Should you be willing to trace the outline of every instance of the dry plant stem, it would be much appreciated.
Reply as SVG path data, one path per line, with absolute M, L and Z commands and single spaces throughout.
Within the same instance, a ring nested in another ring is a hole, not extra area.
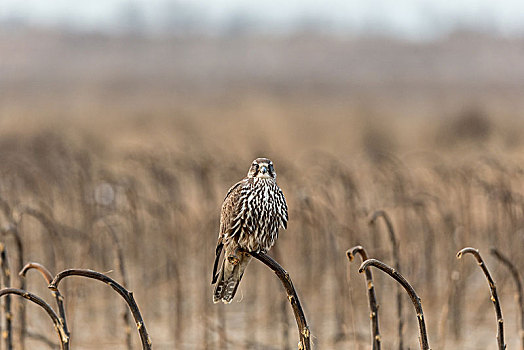
M 26 264 L 19 273 L 19 277 L 20 276 L 25 278 L 26 273 L 31 269 L 35 269 L 40 272 L 40 273 L 46 281 L 48 285 L 52 282 L 53 277 L 51 273 L 42 265 L 38 263 L 34 262 L 29 262 L 31 263 Z M 64 299 L 60 292 L 58 290 L 54 291 L 51 291 L 53 296 L 56 301 L 60 319 L 62 323 L 65 334 L 69 337 L 70 335 L 67 324 L 66 313 L 65 315 Z
M 522 277 L 519 272 L 514 263 L 508 258 L 501 253 L 496 249 L 492 248 L 490 252 L 509 269 L 514 279 L 516 285 L 517 291 L 517 300 L 520 313 L 520 323 L 521 345 L 521 349 L 524 350 L 524 295 Z
M 426 328 L 421 301 L 414 289 L 409 283 L 399 272 L 382 262 L 378 260 L 374 259 L 369 259 L 364 261 L 360 267 L 358 272 L 362 273 L 370 266 L 376 267 L 386 273 L 394 279 L 405 289 L 409 296 L 415 308 L 417 315 L 418 322 L 419 326 L 419 338 L 420 348 L 423 350 L 428 350 L 430 349 L 428 341 Z
M 6 229 L 1 231 L 1 234 L 5 236 L 11 234 L 15 240 L 17 251 L 17 268 L 18 270 L 22 269 L 24 260 L 24 249 L 23 243 L 21 238 L 16 224 L 10 224 Z M 25 340 L 27 328 L 26 327 L 26 314 L 25 303 L 21 302 L 22 303 L 18 303 L 18 310 L 19 330 L 18 341 L 20 350 L 25 350 Z M 19 279 L 19 289 L 26 290 L 26 284 L 25 279 Z
M 494 305 L 497 318 L 498 330 L 497 334 L 497 338 L 498 346 L 499 350 L 504 350 L 506 347 L 504 343 L 504 329 L 502 313 L 496 289 L 496 285 L 487 267 L 479 253 L 477 249 L 469 247 L 460 250 L 457 254 L 457 258 L 461 259 L 463 255 L 469 253 L 473 255 L 477 261 L 478 264 L 482 270 L 488 282 L 490 289 L 491 296 L 491 300 Z
M 387 227 L 388 232 L 392 247 L 392 255 L 394 267 L 397 271 L 400 271 L 399 245 L 393 225 L 389 216 L 384 210 L 378 210 L 373 213 L 369 223 L 373 225 L 379 217 L 382 217 Z M 403 330 L 404 324 L 402 302 L 402 297 L 400 287 L 398 287 L 396 296 L 397 302 L 398 328 L 399 346 L 399 350 L 403 350 Z
M 370 311 L 371 326 L 372 336 L 372 350 L 381 350 L 381 340 L 379 328 L 378 309 L 378 304 L 376 298 L 375 289 L 373 281 L 371 269 L 367 268 L 365 270 L 366 283 L 367 282 L 368 299 Z M 365 250 L 362 246 L 355 246 L 347 251 L 346 254 L 350 262 L 354 259 L 355 255 L 358 254 L 361 256 L 362 262 L 368 260 L 367 254 Z
M 249 254 L 263 263 L 271 269 L 278 276 L 286 291 L 296 319 L 300 339 L 298 349 L 311 350 L 310 339 L 310 333 L 303 310 L 289 274 L 273 259 L 267 255 L 263 253 L 250 252 Z
M 39 221 L 51 239 L 51 242 L 45 248 L 49 250 L 47 252 L 50 260 L 49 263 L 53 265 L 51 267 L 53 271 L 57 265 L 57 256 L 56 251 L 65 251 L 62 241 L 59 236 L 57 227 L 54 221 L 41 211 L 37 209 L 27 206 L 21 206 L 19 207 L 21 218 L 24 214 L 32 217 Z
M 31 293 L 24 290 L 17 289 L 11 288 L 7 288 L 0 290 L 0 297 L 6 295 L 15 294 L 20 296 L 26 299 L 31 301 L 44 309 L 52 320 L 60 340 L 61 350 L 69 350 L 69 338 L 63 329 L 63 326 L 59 318 L 52 308 L 43 300 L 37 296 Z
M 116 264 L 121 276 L 122 280 L 122 284 L 124 288 L 128 288 L 128 282 L 127 275 L 125 267 L 124 256 L 123 250 L 117 235 L 111 224 L 105 221 L 103 221 L 105 225 L 113 243 L 113 247 L 115 255 L 115 260 Z M 125 342 L 128 350 L 132 350 L 131 328 L 130 325 L 129 314 L 127 308 L 123 310 L 122 317 L 125 329 Z
M 5 346 L 7 350 L 12 350 L 13 346 L 12 337 L 12 322 L 11 303 L 11 299 L 10 295 L 6 295 L 5 300 L 4 307 L 5 325 L 6 329 L 2 336 L 5 341 Z M 6 248 L 4 243 L 0 243 L 0 256 L 3 284 L 5 288 L 11 288 L 10 272 L 7 255 Z
M 61 280 L 70 276 L 80 276 L 98 280 L 112 287 L 117 293 L 121 295 L 128 305 L 133 315 L 141 340 L 143 350 L 144 349 L 150 350 L 152 347 L 152 343 L 143 320 L 137 304 L 136 303 L 132 292 L 126 289 L 118 283 L 109 277 L 101 273 L 95 271 L 83 269 L 69 269 L 58 273 L 49 285 L 50 290 L 58 291 L 58 286 Z

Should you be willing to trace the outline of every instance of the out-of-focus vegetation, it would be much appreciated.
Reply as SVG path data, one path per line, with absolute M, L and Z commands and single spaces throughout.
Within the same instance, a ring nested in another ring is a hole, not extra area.
M 279 349 L 296 347 L 293 319 L 276 277 L 255 261 L 249 267 L 236 300 L 228 306 L 212 304 L 210 284 L 221 202 L 229 186 L 244 176 L 252 159 L 265 155 L 273 160 L 290 209 L 289 229 L 282 232 L 272 253 L 293 277 L 309 322 L 316 349 L 369 348 L 369 319 L 363 277 L 345 260 L 345 249 L 361 243 L 370 255 L 392 264 L 389 242 L 384 226 L 368 227 L 369 215 L 379 208 L 387 210 L 398 233 L 402 271 L 423 299 L 430 340 L 435 348 L 458 347 L 476 349 L 495 344 L 492 316 L 483 278 L 472 264 L 456 263 L 455 252 L 467 245 L 486 251 L 493 245 L 514 259 L 516 266 L 524 267 L 524 204 L 522 154 L 524 64 L 520 57 L 522 42 L 461 34 L 441 42 L 422 44 L 388 41 L 380 39 L 355 40 L 318 37 L 260 38 L 117 38 L 29 32 L 1 33 L 0 96 L 0 197 L 12 208 L 2 215 L 1 225 L 17 224 L 25 246 L 25 261 L 40 261 L 54 273 L 69 267 L 97 269 L 121 281 L 111 230 L 115 232 L 123 249 L 129 288 L 134 291 L 156 349 Z M 73 348 L 125 348 L 120 302 L 108 287 L 74 279 L 63 283 Z M 375 279 L 380 310 L 383 347 L 392 349 L 397 341 L 393 282 L 377 273 Z M 519 340 L 512 282 L 506 270 L 486 256 L 498 284 L 506 323 L 508 347 L 515 348 Z M 29 333 L 51 333 L 50 323 L 28 304 Z M 407 316 L 404 345 L 417 348 L 416 318 Z M 52 299 L 40 277 L 27 276 L 27 289 Z M 13 275 L 12 284 L 17 284 L 14 241 L 5 237 Z M 41 214 L 29 216 L 27 207 Z

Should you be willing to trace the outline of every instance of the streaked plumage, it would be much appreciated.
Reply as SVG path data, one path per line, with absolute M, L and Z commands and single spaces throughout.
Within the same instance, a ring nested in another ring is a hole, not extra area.
M 247 177 L 235 184 L 228 192 L 223 202 L 220 223 L 220 229 L 213 272 L 213 279 L 212 283 L 216 283 L 213 299 L 215 303 L 221 301 L 228 304 L 232 300 L 251 257 L 247 252 L 267 252 L 274 244 L 278 236 L 279 227 L 287 228 L 288 214 L 287 205 L 283 193 L 276 183 L 276 173 L 270 160 L 266 158 L 256 158 L 250 167 Z M 225 248 L 224 257 L 219 273 L 217 270 L 223 248 Z

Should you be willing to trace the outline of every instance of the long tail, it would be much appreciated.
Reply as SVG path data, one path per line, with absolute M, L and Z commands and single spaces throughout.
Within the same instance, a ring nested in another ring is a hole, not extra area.
M 235 295 L 246 268 L 251 259 L 251 256 L 242 253 L 237 257 L 225 257 L 223 261 L 221 269 L 219 273 L 214 292 L 213 299 L 214 304 L 220 301 L 226 303 L 230 303 Z

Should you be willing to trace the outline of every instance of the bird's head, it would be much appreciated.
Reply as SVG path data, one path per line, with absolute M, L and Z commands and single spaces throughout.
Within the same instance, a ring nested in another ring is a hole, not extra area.
M 276 173 L 273 166 L 273 162 L 266 158 L 258 158 L 253 161 L 248 172 L 248 178 L 258 178 L 267 179 L 271 178 L 276 179 Z

